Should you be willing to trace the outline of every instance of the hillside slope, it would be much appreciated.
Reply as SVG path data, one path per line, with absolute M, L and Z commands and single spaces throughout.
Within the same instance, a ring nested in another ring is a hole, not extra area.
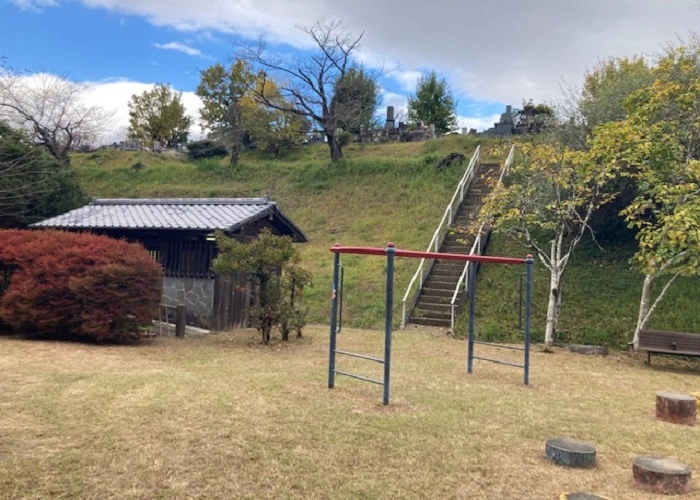
M 159 155 L 136 152 L 104 151 L 73 156 L 73 160 L 82 184 L 91 197 L 244 197 L 269 195 L 306 234 L 311 242 L 300 246 L 306 267 L 314 273 L 314 286 L 307 291 L 311 322 L 327 322 L 331 281 L 332 257 L 328 249 L 336 242 L 346 245 L 384 246 L 391 240 L 400 248 L 425 249 L 466 166 L 448 168 L 438 172 L 434 166 L 435 160 L 453 151 L 470 156 L 478 143 L 473 137 L 454 137 L 423 143 L 353 145 L 347 148 L 348 160 L 332 167 L 328 167 L 327 152 L 324 145 L 309 146 L 292 153 L 293 159 L 267 160 L 248 154 L 234 170 L 223 161 L 204 161 L 193 163 L 166 159 Z M 379 258 L 345 256 L 343 260 L 346 268 L 346 301 L 344 314 L 349 324 L 358 327 L 376 327 L 380 325 L 384 306 L 384 260 Z M 416 261 L 398 260 L 395 285 L 396 294 L 401 297 L 417 265 Z M 141 169 L 131 168 L 138 161 L 146 166 Z
M 382 246 L 392 240 L 401 248 L 424 250 L 463 171 L 464 166 L 437 171 L 434 166 L 436 161 L 449 152 L 460 152 L 469 156 L 479 142 L 474 137 L 453 137 L 420 143 L 350 145 L 346 150 L 347 160 L 329 168 L 325 145 L 313 145 L 296 150 L 277 160 L 269 160 L 250 152 L 234 170 L 223 161 L 185 162 L 145 153 L 109 151 L 75 155 L 73 161 L 83 186 L 92 197 L 236 197 L 270 195 L 307 235 L 311 242 L 301 246 L 305 266 L 314 273 L 314 285 L 307 292 L 311 322 L 327 323 L 328 316 L 332 261 L 328 248 L 336 242 L 346 245 Z M 563 291 L 562 340 L 622 345 L 634 327 L 641 275 L 629 269 L 628 261 L 633 249 L 611 247 L 602 252 L 592 244 L 581 249 L 567 271 Z M 385 261 L 380 258 L 344 256 L 346 271 L 346 301 L 344 313 L 346 324 L 358 327 L 377 328 L 383 324 Z M 479 278 L 477 326 L 481 335 L 493 339 L 508 339 L 517 325 L 517 272 L 513 269 L 493 266 L 483 268 Z M 700 317 L 694 307 L 700 300 L 699 280 L 686 280 L 676 285 L 654 318 L 651 326 L 700 332 Z M 546 304 L 547 274 L 541 265 L 536 265 L 534 333 L 537 340 L 542 337 Z M 396 307 L 417 265 L 417 261 L 398 259 L 395 285 Z M 525 249 L 503 237 L 493 237 L 490 254 L 522 256 Z M 139 161 L 146 167 L 138 170 L 131 167 Z M 483 147 L 487 151 L 497 143 L 489 142 Z M 463 333 L 465 326 L 462 321 L 457 333 Z

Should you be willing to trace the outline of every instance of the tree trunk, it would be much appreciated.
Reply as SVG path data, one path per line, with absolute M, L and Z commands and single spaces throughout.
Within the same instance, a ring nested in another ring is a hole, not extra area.
M 633 339 L 633 347 L 636 352 L 639 347 L 639 338 L 640 332 L 644 327 L 646 323 L 651 301 L 651 295 L 654 278 L 650 275 L 646 275 L 643 284 L 642 295 L 641 297 L 638 318 Z
M 336 131 L 326 131 L 326 137 L 330 149 L 331 161 L 333 164 L 342 158 L 342 147 L 335 132 Z
M 551 272 L 549 296 L 547 312 L 545 338 L 545 344 L 548 348 L 553 344 L 554 338 L 557 330 L 560 313 L 560 291 L 561 269 L 553 266 Z

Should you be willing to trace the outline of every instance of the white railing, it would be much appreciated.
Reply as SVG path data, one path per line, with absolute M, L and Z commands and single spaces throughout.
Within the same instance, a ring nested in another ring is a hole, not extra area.
M 477 147 L 458 185 L 430 242 L 426 251 L 431 252 L 438 252 L 447 232 L 453 221 L 458 209 L 464 199 L 465 193 L 474 177 L 480 161 L 480 146 Z M 408 315 L 414 306 L 423 287 L 423 284 L 432 266 L 432 260 L 426 266 L 426 259 L 422 258 L 416 272 L 412 278 L 402 299 L 402 305 L 401 328 L 404 328 L 408 320 Z
M 464 287 L 464 298 L 465 300 L 469 292 L 469 281 L 468 277 L 471 270 L 471 266 L 476 264 L 471 262 L 467 262 L 456 286 L 450 303 L 451 317 L 451 329 L 450 331 L 454 333 L 455 324 L 457 312 L 457 300 L 462 284 Z M 470 255 L 481 255 L 483 251 L 491 229 L 483 222 L 479 228 L 477 235 L 470 251 Z M 498 180 L 496 186 L 500 185 L 503 181 L 504 177 L 508 175 L 515 152 L 515 145 L 511 147 Z

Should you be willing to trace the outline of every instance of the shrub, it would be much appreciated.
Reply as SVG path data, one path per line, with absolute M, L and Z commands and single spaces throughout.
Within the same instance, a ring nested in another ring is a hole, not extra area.
M 224 157 L 228 154 L 228 150 L 223 144 L 208 140 L 201 140 L 193 142 L 187 144 L 188 156 L 192 160 L 211 158 L 220 158 Z
M 222 274 L 248 273 L 256 285 L 257 300 L 252 312 L 255 325 L 261 334 L 264 345 L 270 344 L 272 327 L 278 326 L 285 341 L 289 339 L 289 332 L 295 331 L 298 337 L 302 337 L 302 329 L 306 323 L 306 311 L 303 304 L 303 288 L 311 283 L 312 275 L 299 266 L 300 255 L 290 238 L 273 235 L 268 229 L 263 229 L 259 237 L 249 243 L 242 243 L 226 236 L 220 232 L 216 236 L 219 253 L 212 266 L 215 271 Z
M 12 269 L 6 289 L 0 298 L 0 319 L 16 331 L 29 331 L 42 334 L 69 333 L 88 337 L 98 340 L 132 337 L 138 333 L 138 328 L 151 322 L 157 310 L 161 294 L 161 268 L 140 245 L 93 234 L 56 231 L 0 230 L 0 269 Z

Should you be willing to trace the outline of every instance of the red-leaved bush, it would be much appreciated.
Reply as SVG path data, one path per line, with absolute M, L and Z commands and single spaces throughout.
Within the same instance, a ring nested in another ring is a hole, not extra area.
M 161 295 L 162 269 L 141 245 L 87 233 L 74 233 L 50 230 L 1 230 L 0 235 L 0 269 L 9 269 L 10 280 L 0 298 L 0 319 L 15 330 L 42 333 L 72 333 L 100 340 L 130 337 L 138 333 L 139 326 L 149 325 L 157 310 Z

